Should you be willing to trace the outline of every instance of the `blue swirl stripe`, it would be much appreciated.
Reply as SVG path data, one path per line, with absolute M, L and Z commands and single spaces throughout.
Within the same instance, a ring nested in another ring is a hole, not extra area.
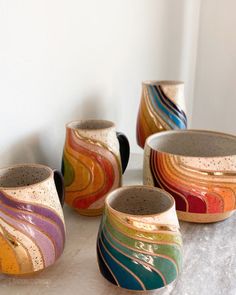
M 163 99 L 160 92 L 156 87 L 151 85 L 148 89 L 148 90 L 152 104 L 154 108 L 163 120 L 168 123 L 171 127 L 173 129 L 185 129 L 186 127 L 186 119 L 183 117 L 182 112 L 180 113 L 177 112 L 177 108 L 175 109 L 166 103 Z
M 129 272 L 116 261 L 110 251 L 106 248 L 99 238 L 98 242 L 98 246 L 104 259 L 111 270 L 116 279 L 121 287 L 126 289 L 137 290 L 145 290 L 132 274 Z

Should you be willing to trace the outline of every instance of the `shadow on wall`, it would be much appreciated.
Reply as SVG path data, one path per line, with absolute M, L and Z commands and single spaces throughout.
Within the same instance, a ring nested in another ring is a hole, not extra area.
M 34 133 L 21 139 L 14 143 L 9 147 L 2 153 L 0 153 L 0 159 L 1 166 L 14 165 L 14 164 L 25 163 L 40 163 L 42 164 L 47 162 L 46 156 L 41 147 L 41 135 L 38 133 Z
M 81 100 L 80 104 L 73 108 L 69 115 L 66 116 L 62 109 L 61 114 L 52 114 L 52 119 L 39 130 L 39 129 L 27 136 L 25 136 L 14 142 L 5 149 L 1 148 L 0 153 L 0 167 L 22 163 L 38 163 L 48 165 L 52 167 L 60 167 L 61 159 L 65 137 L 65 124 L 73 120 L 86 119 L 105 119 L 112 114 L 104 101 L 101 96 L 95 95 L 91 95 Z
M 94 95 L 90 94 L 89 96 L 84 97 L 81 104 L 80 104 L 75 108 L 74 108 L 69 117 L 70 117 L 69 121 L 75 120 L 86 119 L 105 119 L 111 115 L 112 115 L 112 113 L 107 111 L 109 110 L 108 106 L 106 102 L 102 99 L 102 96 L 95 94 Z M 106 115 L 108 114 L 109 116 Z

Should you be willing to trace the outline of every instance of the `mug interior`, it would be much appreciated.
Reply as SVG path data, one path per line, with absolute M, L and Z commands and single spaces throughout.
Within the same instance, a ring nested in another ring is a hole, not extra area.
M 224 157 L 229 156 L 236 155 L 236 137 L 231 135 L 216 132 L 212 131 L 196 130 L 182 130 L 178 131 L 167 131 L 152 135 L 147 139 L 147 143 L 150 148 L 157 151 L 165 153 L 183 156 L 190 157 Z
M 108 206 L 115 210 L 126 214 L 135 215 L 153 215 L 162 213 L 168 210 L 172 207 L 174 202 L 171 196 L 165 191 L 160 189 L 142 186 L 131 186 L 129 187 L 123 187 L 118 189 L 114 191 L 107 197 L 106 202 Z
M 34 166 L 25 165 L 21 166 L 15 166 L 7 168 L 0 169 L 0 187 L 9 188 L 23 187 L 35 184 L 43 181 L 47 179 L 51 174 L 51 169 L 43 166 Z
M 75 121 L 68 124 L 67 127 L 74 129 L 91 130 L 97 130 L 110 128 L 114 127 L 114 123 L 110 121 L 104 120 L 82 120 L 78 121 Z

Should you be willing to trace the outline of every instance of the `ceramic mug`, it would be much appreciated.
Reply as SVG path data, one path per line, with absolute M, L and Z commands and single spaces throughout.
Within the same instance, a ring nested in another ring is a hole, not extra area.
M 125 170 L 128 163 L 130 150 L 128 140 L 124 134 L 116 132 L 115 123 L 104 120 L 82 120 L 72 122 L 66 125 L 66 138 L 63 156 L 62 171 L 64 175 L 65 183 L 65 200 L 68 205 L 76 209 L 81 215 L 94 216 L 102 214 L 104 206 L 104 201 L 107 194 L 114 189 L 121 186 L 122 174 Z
M 117 189 L 109 194 L 105 201 L 105 208 L 98 235 L 97 242 L 97 257 L 100 271 L 103 276 L 113 284 L 126 289 L 139 291 L 159 289 L 174 282 L 178 276 L 181 269 L 182 261 L 182 238 L 179 229 L 179 225 L 175 209 L 175 203 L 173 198 L 170 194 L 163 190 L 147 186 L 128 186 Z
M 179 81 L 146 81 L 142 83 L 142 92 L 141 99 L 137 121 L 136 136 L 137 134 L 137 142 L 140 147 L 144 148 L 145 141 L 147 137 L 155 133 L 167 130 L 176 129 L 183 129 L 187 128 L 187 122 L 185 102 L 184 91 L 184 83 Z
M 226 219 L 236 210 L 236 137 L 228 134 L 203 130 L 182 130 L 180 131 L 168 131 L 156 134 L 151 136 L 146 140 L 144 162 L 144 184 L 160 187 L 171 193 L 175 199 L 176 203 L 177 212 L 179 219 L 192 222 L 214 222 Z
M 65 228 L 62 208 L 64 193 L 63 178 L 60 172 L 54 171 L 48 167 L 36 164 L 22 164 L 0 169 L 0 272 L 10 275 L 29 275 L 40 271 L 52 265 L 61 255 L 64 249 L 65 237 Z

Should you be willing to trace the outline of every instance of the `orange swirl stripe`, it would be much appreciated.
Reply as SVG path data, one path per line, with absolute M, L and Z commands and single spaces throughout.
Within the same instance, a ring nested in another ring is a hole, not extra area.
M 115 188 L 120 186 L 121 170 L 119 159 L 103 144 L 96 141 L 80 136 L 76 131 L 70 130 L 69 131 L 64 152 L 64 164 L 70 165 L 71 173 L 69 178 L 65 172 L 66 192 L 66 202 L 71 206 L 78 209 L 98 209 L 103 207 L 103 201 L 107 193 Z
M 236 182 L 232 178 L 225 175 L 220 175 L 202 174 L 197 168 L 195 169 L 191 168 L 191 170 L 186 166 L 182 165 L 177 156 L 163 154 L 152 150 L 150 158 L 150 164 L 152 175 L 154 179 L 155 185 L 163 188 L 171 193 L 175 198 L 177 210 L 196 213 L 220 213 L 233 210 L 235 209 L 236 197 Z

